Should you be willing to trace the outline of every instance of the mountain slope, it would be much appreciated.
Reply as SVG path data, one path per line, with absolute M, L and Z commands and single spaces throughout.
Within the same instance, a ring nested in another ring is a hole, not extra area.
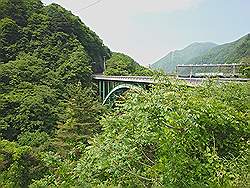
M 153 71 L 147 68 L 142 66 L 136 62 L 130 57 L 126 55 L 121 53 L 113 52 L 111 58 L 107 61 L 106 65 L 106 69 L 104 73 L 105 75 L 112 76 L 126 76 L 130 75 L 137 76 L 148 76 L 153 74 Z
M 56 4 L 51 4 L 45 7 L 40 0 L 6 0 L 4 1 L 0 1 L 0 63 L 6 63 L 12 60 L 16 60 L 19 55 L 25 53 L 36 54 L 36 56 L 48 62 L 53 66 L 57 67 L 61 63 L 66 61 L 69 55 L 78 47 L 84 48 L 84 50 L 90 58 L 89 63 L 96 62 L 92 64 L 94 72 L 103 72 L 103 58 L 105 55 L 108 59 L 111 54 L 109 49 L 104 45 L 101 39 L 76 16 L 74 16 L 71 12 Z
M 93 101 L 95 101 L 95 94 L 91 95 L 92 89 L 92 79 L 91 75 L 95 72 L 99 73 L 103 72 L 103 57 L 109 58 L 111 54 L 110 50 L 104 45 L 101 39 L 76 16 L 59 5 L 53 4 L 44 6 L 40 0 L 5 0 L 0 2 L 0 139 L 15 140 L 20 136 L 26 132 L 44 131 L 49 135 L 53 135 L 59 124 L 64 123 L 67 112 L 70 107 L 72 98 L 74 101 L 81 100 L 77 105 L 82 105 L 85 98 L 93 96 Z M 86 123 L 83 113 L 81 111 L 79 118 L 77 124 Z M 88 113 L 89 106 L 85 110 L 87 120 L 91 113 Z M 81 98 L 75 99 L 79 91 Z M 90 101 L 91 106 L 99 106 L 93 105 Z
M 233 42 L 217 46 L 208 51 L 206 54 L 196 57 L 188 61 L 188 64 L 204 64 L 202 63 L 209 64 L 228 64 L 245 62 L 246 63 L 250 63 L 250 34 L 247 34 L 238 40 Z
M 170 73 L 174 71 L 177 64 L 186 64 L 187 62 L 195 57 L 197 57 L 204 54 L 210 49 L 218 45 L 216 44 L 207 42 L 201 43 L 196 43 L 198 42 L 194 43 L 181 50 L 178 50 L 171 52 L 161 59 L 152 65 L 153 68 L 165 70 L 163 71 Z

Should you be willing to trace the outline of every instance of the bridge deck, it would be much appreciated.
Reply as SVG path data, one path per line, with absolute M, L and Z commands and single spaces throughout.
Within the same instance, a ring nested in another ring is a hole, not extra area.
M 153 77 L 143 76 L 109 76 L 99 75 L 95 75 L 94 74 L 93 79 L 98 80 L 115 81 L 120 82 L 124 82 L 141 83 L 147 83 L 151 84 L 156 82 L 151 78 Z
M 250 81 L 250 79 L 248 78 L 214 78 L 214 79 L 219 81 L 220 82 L 246 82 Z M 176 79 L 183 80 L 190 82 L 202 82 L 209 79 L 210 78 L 191 78 L 179 77 Z M 212 77 L 211 79 L 213 79 Z
M 108 81 L 124 82 L 139 83 L 147 83 L 151 84 L 155 83 L 155 82 L 152 77 L 144 76 L 109 76 L 99 75 L 95 75 L 94 74 L 93 79 L 97 80 Z M 229 82 L 227 81 L 241 82 L 245 82 L 250 81 L 250 79 L 248 78 L 218 78 L 218 81 L 224 82 L 223 81 Z M 179 77 L 176 79 L 183 80 L 184 80 L 188 82 L 195 83 L 200 83 L 208 79 L 209 78 L 191 78 Z

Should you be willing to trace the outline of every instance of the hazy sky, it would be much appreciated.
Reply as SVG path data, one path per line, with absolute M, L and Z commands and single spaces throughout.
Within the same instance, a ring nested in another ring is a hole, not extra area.
M 138 62 L 145 65 L 151 64 L 165 55 L 170 51 L 183 48 L 193 42 L 200 42 L 204 41 L 213 42 L 220 44 L 227 42 L 233 41 L 250 32 L 250 0 L 98 0 L 41 0 L 46 4 L 54 2 L 61 5 L 67 9 L 72 11 L 72 13 L 80 17 L 84 23 L 97 33 L 107 46 L 113 51 L 118 51 L 128 54 Z M 99 2 L 93 6 L 85 8 L 95 2 Z

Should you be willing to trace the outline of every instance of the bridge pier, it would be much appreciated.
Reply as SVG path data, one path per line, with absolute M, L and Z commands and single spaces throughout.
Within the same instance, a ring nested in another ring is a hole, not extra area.
M 104 100 L 111 90 L 118 86 L 119 85 L 123 84 L 121 83 L 123 82 L 116 82 L 103 80 L 99 80 L 98 83 L 98 94 L 101 98 L 103 102 Z
M 98 94 L 101 98 L 103 100 L 105 99 L 109 92 L 117 86 L 120 85 L 115 82 L 111 81 L 99 80 L 98 83 Z

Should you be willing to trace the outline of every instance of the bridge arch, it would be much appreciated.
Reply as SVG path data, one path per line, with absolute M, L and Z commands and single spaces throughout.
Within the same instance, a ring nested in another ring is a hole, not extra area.
M 104 105 L 108 103 L 108 101 L 110 101 L 112 97 L 117 94 L 118 96 L 123 94 L 125 92 L 131 89 L 137 89 L 141 87 L 130 84 L 122 84 L 120 85 L 119 85 L 114 88 L 110 91 L 106 97 L 103 102 L 103 106 Z

